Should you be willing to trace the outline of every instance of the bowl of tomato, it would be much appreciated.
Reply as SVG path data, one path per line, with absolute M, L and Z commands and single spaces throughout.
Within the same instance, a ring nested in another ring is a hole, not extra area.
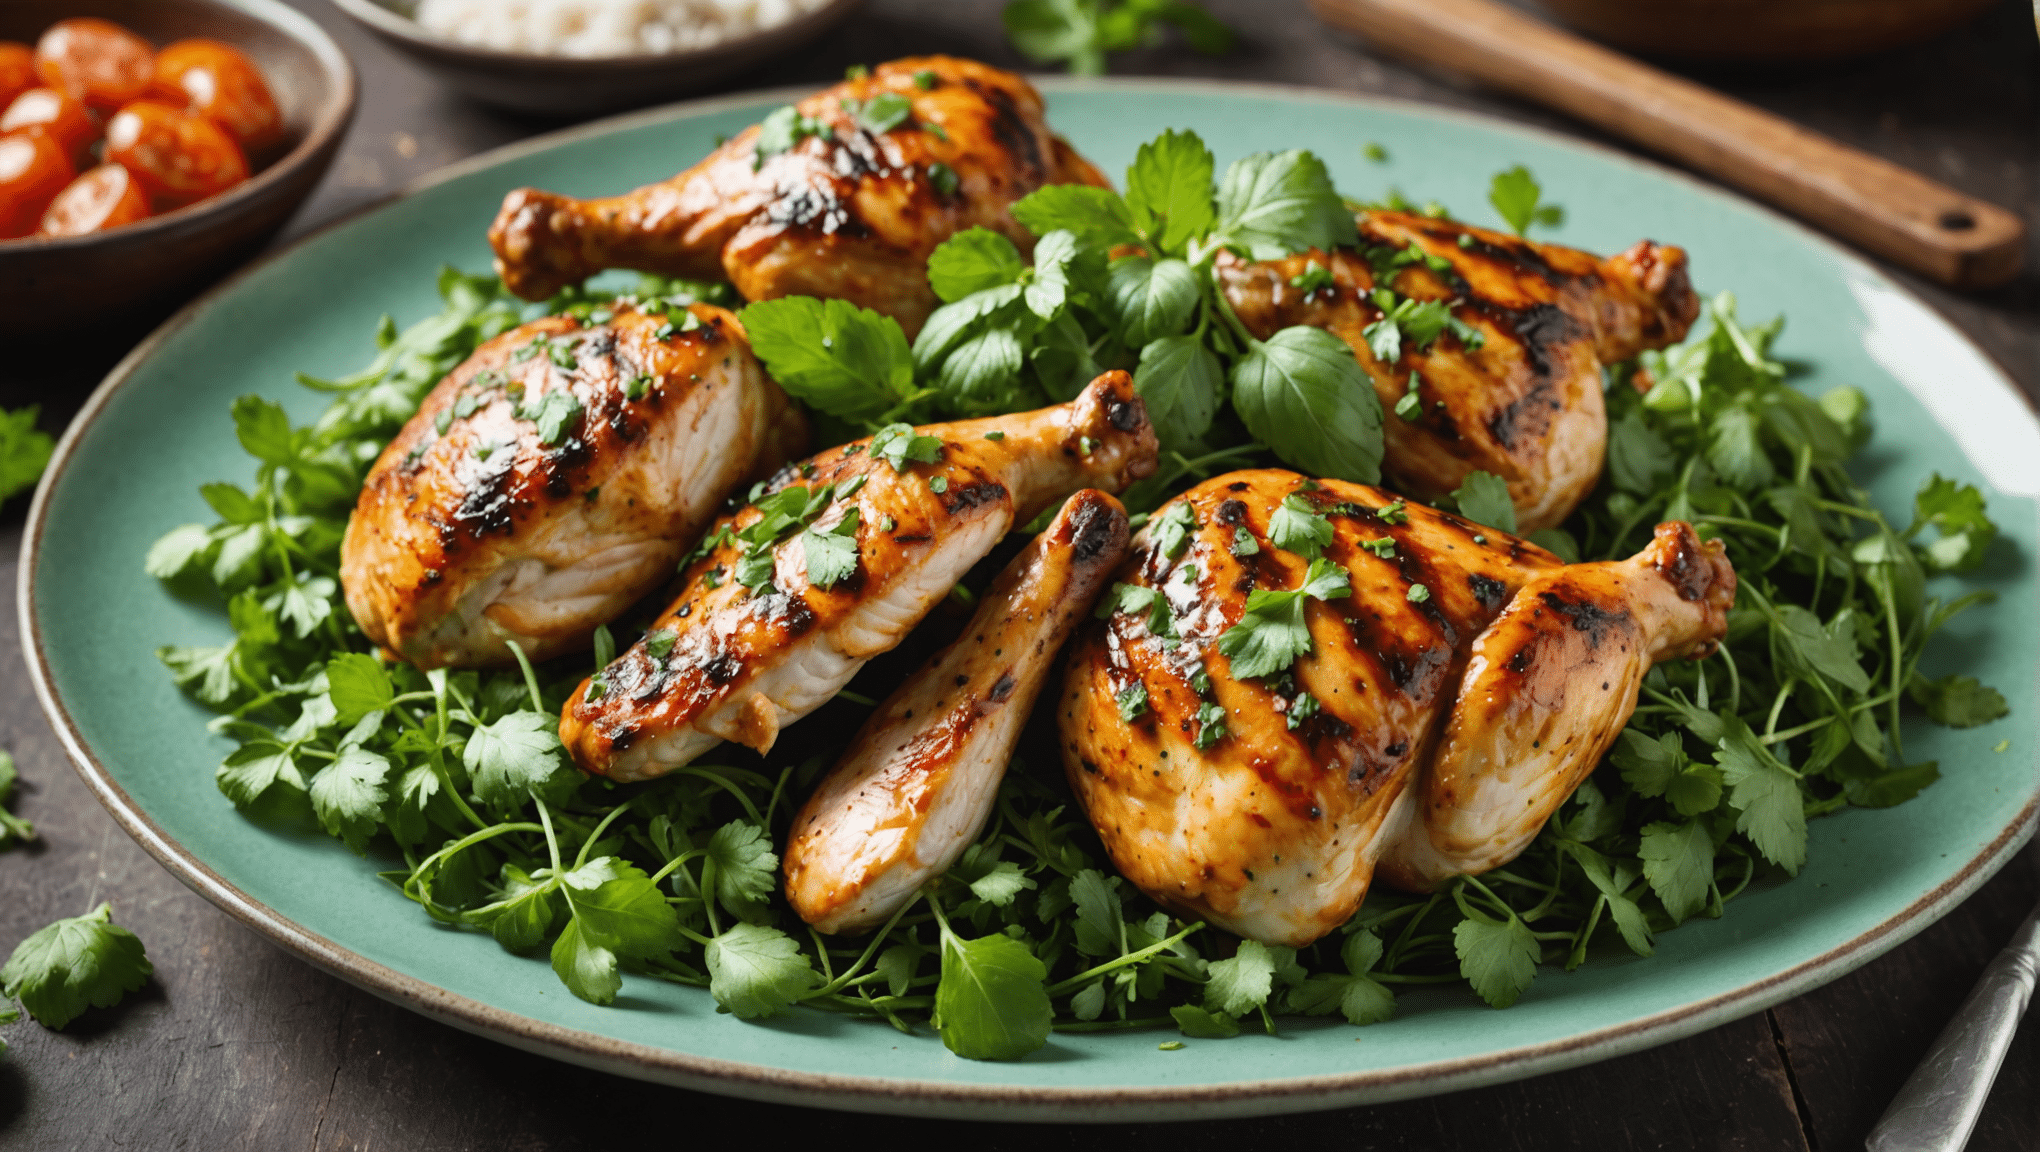
M 8 0 L 0 5 L 0 333 L 43 331 L 161 310 L 253 253 L 287 221 L 328 169 L 354 111 L 357 80 L 340 48 L 311 19 L 275 0 Z

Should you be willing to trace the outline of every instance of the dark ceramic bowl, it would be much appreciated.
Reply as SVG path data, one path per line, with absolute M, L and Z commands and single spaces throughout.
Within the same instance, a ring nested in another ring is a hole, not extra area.
M 357 88 L 353 67 L 337 45 L 307 17 L 275 0 L 0 0 L 0 38 L 33 43 L 50 24 L 70 16 L 96 16 L 117 22 L 159 46 L 187 37 L 205 37 L 233 44 L 259 65 L 285 117 L 288 135 L 281 145 L 249 158 L 255 171 L 246 183 L 204 201 L 127 226 L 86 236 L 0 240 L 0 334 L 24 334 L 80 326 L 108 317 L 158 310 L 252 254 L 285 223 L 325 174 L 354 111 Z
M 1997 0 L 1539 0 L 1561 21 L 1591 36 L 1632 51 L 1691 59 L 1785 61 L 1847 57 L 1887 49 L 1942 32 L 1986 9 Z
M 477 100 L 513 110 L 565 119 L 650 105 L 702 90 L 815 38 L 846 18 L 862 0 L 833 0 L 804 17 L 707 48 L 663 54 L 596 58 L 562 57 L 503 52 L 463 45 L 430 33 L 410 18 L 416 0 L 333 0 L 342 12 L 454 88 Z

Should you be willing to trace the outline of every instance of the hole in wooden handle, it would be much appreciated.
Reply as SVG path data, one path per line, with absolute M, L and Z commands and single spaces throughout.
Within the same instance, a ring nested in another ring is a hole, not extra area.
M 1956 208 L 1947 210 L 1941 213 L 1937 222 L 1941 228 L 1951 231 L 1967 231 L 1976 227 L 1976 220 L 1968 210 Z

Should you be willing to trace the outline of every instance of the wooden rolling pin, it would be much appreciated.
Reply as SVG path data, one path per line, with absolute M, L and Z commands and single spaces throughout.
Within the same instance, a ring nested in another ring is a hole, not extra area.
M 2022 266 L 2026 228 L 2013 213 L 1737 101 L 1561 31 L 1489 0 L 1309 0 L 1318 17 L 1402 56 L 1451 69 L 1516 95 L 1549 105 L 1748 192 L 1886 259 L 1955 288 L 1986 288 L 2009 281 Z

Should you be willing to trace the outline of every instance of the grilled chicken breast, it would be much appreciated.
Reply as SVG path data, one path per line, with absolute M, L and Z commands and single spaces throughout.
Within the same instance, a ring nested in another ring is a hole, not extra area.
M 1196 517 L 1188 546 L 1172 561 L 1155 543 L 1169 506 L 1137 537 L 1120 581 L 1160 592 L 1173 637 L 1156 636 L 1150 612 L 1121 612 L 1085 628 L 1072 646 L 1058 716 L 1068 777 L 1121 873 L 1162 904 L 1264 942 L 1301 946 L 1341 926 L 1359 906 L 1379 865 L 1391 883 L 1420 890 L 1456 873 L 1481 871 L 1513 859 L 1604 753 L 1632 712 L 1641 679 L 1655 661 L 1707 654 L 1724 633 L 1736 582 L 1719 542 L 1700 543 L 1685 523 L 1662 524 L 1652 545 L 1632 560 L 1569 566 L 1532 544 L 1364 486 L 1265 469 L 1220 476 L 1177 497 Z M 1322 555 L 1350 573 L 1350 596 L 1303 601 L 1311 651 L 1274 677 L 1239 679 L 1217 639 L 1242 618 L 1252 591 L 1297 589 L 1309 562 L 1270 540 L 1270 518 L 1293 495 L 1328 520 L 1333 534 Z
M 1245 324 L 1262 338 L 1293 324 L 1326 328 L 1346 342 L 1370 375 L 1384 410 L 1385 480 L 1392 487 L 1425 500 L 1453 491 L 1475 470 L 1506 480 L 1522 532 L 1558 525 L 1596 485 L 1607 439 L 1601 368 L 1681 340 L 1699 311 L 1682 250 L 1645 241 L 1610 259 L 1440 219 L 1384 210 L 1358 216 L 1361 251 L 1313 252 L 1254 264 L 1221 254 L 1217 269 L 1228 300 Z M 1396 301 L 1375 298 L 1377 286 L 1416 301 L 1444 301 L 1472 336 L 1448 328 L 1423 348 L 1404 326 L 1397 359 L 1377 358 L 1367 333 Z M 1418 407 L 1397 416 L 1397 406 L 1414 393 Z M 1329 273 L 1329 282 L 1305 274 L 1313 264 Z
M 1153 431 L 1126 372 L 1101 375 L 1071 403 L 1019 414 L 923 427 L 910 449 L 891 436 L 892 453 L 876 451 L 870 438 L 830 450 L 779 474 L 749 505 L 722 518 L 684 575 L 684 590 L 643 639 L 575 691 L 563 712 L 560 738 L 582 769 L 622 781 L 661 776 L 726 739 L 765 752 L 781 727 L 807 714 L 846 685 L 867 660 L 894 647 L 1007 531 L 1085 486 L 1117 491 L 1154 470 L 1157 449 Z M 761 501 L 804 525 L 777 537 Z
M 608 323 L 587 325 L 565 315 L 537 320 L 494 338 L 443 380 L 373 466 L 345 532 L 341 576 L 348 606 L 367 637 L 422 668 L 489 665 L 513 659 L 506 643 L 514 640 L 535 660 L 569 651 L 665 578 L 729 492 L 746 478 L 769 474 L 804 444 L 805 423 L 751 354 L 734 315 L 704 304 L 662 315 L 620 303 Z
M 619 267 L 703 279 L 728 279 L 750 301 L 797 295 L 843 298 L 898 318 L 911 338 L 938 302 L 928 285 L 925 266 L 932 249 L 955 233 L 977 225 L 1000 231 L 1029 253 L 1033 236 L 1010 217 L 1008 206 L 1045 183 L 1107 184 L 1101 174 L 1044 125 L 1041 97 L 1023 78 L 973 61 L 934 55 L 890 62 L 795 104 L 796 117 L 745 130 L 692 168 L 667 181 L 612 198 L 582 201 L 525 187 L 509 194 L 490 232 L 498 273 L 513 293 L 538 300 L 605 268 Z
M 799 916 L 825 933 L 861 932 L 883 925 L 929 878 L 944 873 L 982 832 L 1023 727 L 1062 647 L 1125 557 L 1129 530 L 1123 508 L 1111 496 L 1089 488 L 1072 496 L 1050 524 L 993 581 L 964 633 L 884 701 L 851 742 L 851 751 L 825 778 L 794 821 L 784 856 L 787 898 Z

